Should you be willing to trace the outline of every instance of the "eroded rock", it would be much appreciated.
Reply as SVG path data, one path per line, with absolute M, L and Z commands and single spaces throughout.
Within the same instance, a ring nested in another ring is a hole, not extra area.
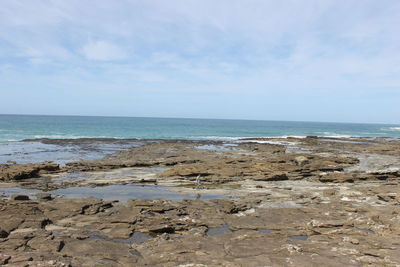
M 52 163 L 44 163 L 40 164 L 0 164 L 0 180 L 8 181 L 13 180 L 18 180 L 38 177 L 43 174 L 55 172 L 60 170 L 59 165 Z

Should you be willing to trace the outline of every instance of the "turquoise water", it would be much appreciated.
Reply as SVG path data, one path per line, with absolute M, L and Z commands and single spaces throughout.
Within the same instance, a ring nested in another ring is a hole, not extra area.
M 112 138 L 168 139 L 202 139 L 229 140 L 241 137 L 264 137 L 317 135 L 318 136 L 343 136 L 348 137 L 352 136 L 375 137 L 400 137 L 400 125 L 376 124 L 334 123 L 312 122 L 266 121 L 238 120 L 187 119 L 145 118 L 115 117 L 57 116 L 0 115 L 0 142 L 15 141 L 39 138 L 81 138 L 85 137 Z

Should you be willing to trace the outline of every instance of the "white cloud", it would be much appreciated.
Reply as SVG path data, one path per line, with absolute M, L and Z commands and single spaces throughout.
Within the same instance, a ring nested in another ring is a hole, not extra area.
M 127 54 L 125 50 L 119 46 L 116 45 L 112 43 L 105 41 L 91 41 L 87 43 L 82 47 L 83 56 L 84 55 L 87 59 L 91 60 L 110 61 L 117 60 L 121 60 L 127 58 Z
M 87 1 L 3 0 L 0 6 L 0 56 L 17 71 L 25 67 L 24 63 L 29 62 L 41 66 L 31 69 L 49 68 L 54 73 L 62 70 L 64 74 L 74 79 L 77 69 L 102 83 L 110 73 L 122 84 L 131 84 L 136 81 L 152 83 L 152 81 L 171 82 L 158 89 L 172 91 L 178 87 L 200 92 L 215 90 L 226 92 L 235 90 L 271 91 L 277 88 L 282 91 L 299 90 L 312 94 L 315 88 L 348 88 L 378 90 L 379 85 L 400 86 L 400 70 L 398 53 L 400 46 L 400 20 L 400 1 L 394 0 L 350 0 L 346 1 L 324 0 L 287 0 L 283 1 L 267 0 L 168 0 L 126 0 L 122 1 L 92 0 Z M 59 68 L 54 68 L 50 64 L 58 64 Z M 27 59 L 22 65 L 20 59 Z M 387 75 L 393 76 L 389 81 Z

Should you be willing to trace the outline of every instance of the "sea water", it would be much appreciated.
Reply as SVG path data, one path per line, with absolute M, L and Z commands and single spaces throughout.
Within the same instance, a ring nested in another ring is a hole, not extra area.
M 27 139 L 50 138 L 123 138 L 156 139 L 197 139 L 230 140 L 245 137 L 268 137 L 291 136 L 319 136 L 358 137 L 400 137 L 400 125 L 380 124 L 340 123 L 314 122 L 271 121 L 249 120 L 196 119 L 154 118 L 112 117 L 68 116 L 8 115 L 0 115 L 0 142 L 17 141 Z
M 194 119 L 141 118 L 121 117 L 95 117 L 73 116 L 44 116 L 22 115 L 0 115 L 0 164 L 9 161 L 20 163 L 35 163 L 47 161 L 52 161 L 62 165 L 72 161 L 98 159 L 117 151 L 142 145 L 145 139 L 180 139 L 203 140 L 219 140 L 233 142 L 241 138 L 250 137 L 319 136 L 352 137 L 377 137 L 400 138 L 400 125 L 376 124 L 335 123 L 313 122 L 266 121 L 236 120 Z M 82 143 L 65 143 L 61 145 L 38 142 L 40 138 L 59 139 L 96 138 L 115 138 L 119 139 L 134 138 L 142 140 L 132 140 L 121 143 L 98 140 Z M 205 145 L 198 148 L 211 149 L 214 147 Z M 28 139 L 31 141 L 22 141 Z

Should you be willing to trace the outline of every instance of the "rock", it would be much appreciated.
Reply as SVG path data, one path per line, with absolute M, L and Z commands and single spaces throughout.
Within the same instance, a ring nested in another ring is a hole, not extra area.
M 395 194 L 387 193 L 389 194 L 379 194 L 377 195 L 378 199 L 383 201 L 388 202 L 395 200 L 397 195 Z
M 8 233 L 9 233 L 17 228 L 24 222 L 24 218 L 21 218 L 21 210 L 17 209 L 13 209 L 15 210 L 9 211 L 5 214 L 0 214 L 2 215 L 4 215 L 0 217 L 0 229 Z
M 174 233 L 175 230 L 174 227 L 173 227 L 169 225 L 153 225 L 155 226 L 151 226 L 148 230 L 149 232 L 154 233 L 160 234 L 161 233 Z
M 111 226 L 111 228 L 106 228 L 101 230 L 102 233 L 107 237 L 113 239 L 126 239 L 130 237 L 132 235 L 133 231 L 131 225 L 122 223 L 113 223 Z
M 335 189 L 327 189 L 323 191 L 323 195 L 326 197 L 332 196 L 336 194 L 337 192 L 337 190 Z
M 5 238 L 10 234 L 8 232 L 0 228 L 0 238 Z
M 296 245 L 290 244 L 286 244 L 282 247 L 285 248 L 286 248 L 290 254 L 297 253 L 299 253 L 303 251 L 304 250 L 300 247 Z
M 107 201 L 105 202 L 96 200 L 96 199 L 93 200 L 97 202 L 98 203 L 91 203 L 82 207 L 82 213 L 89 215 L 95 214 L 99 212 L 102 212 L 107 209 L 112 207 L 113 206 L 112 201 Z
M 58 252 L 63 248 L 65 244 L 63 240 L 54 240 L 50 238 L 44 237 L 36 237 L 28 241 L 27 245 L 33 249 L 45 252 L 50 252 L 55 253 L 53 252 Z
M 8 264 L 8 263 L 11 258 L 11 256 L 3 254 L 0 254 L 0 266 L 3 265 Z
M 309 163 L 309 161 L 307 157 L 303 156 L 297 156 L 296 158 L 295 156 L 295 161 L 298 166 L 303 166 L 308 163 Z
M 51 219 L 46 218 L 45 219 L 39 220 L 39 226 L 41 229 L 45 229 L 46 226 L 54 223 L 50 220 Z
M 358 239 L 351 237 L 345 237 L 344 236 L 343 241 L 348 242 L 352 244 L 357 245 L 360 243 Z
M 346 226 L 350 226 L 353 224 L 343 220 L 329 220 L 325 221 L 317 220 L 313 220 L 307 224 L 312 227 L 323 228 L 341 227 Z
M 36 196 L 38 200 L 52 200 L 53 198 L 51 194 L 47 193 L 37 193 Z
M 115 265 L 123 265 L 129 263 L 131 267 L 138 260 L 138 256 L 133 255 L 129 251 L 130 248 L 127 245 L 103 240 L 76 240 L 74 241 L 66 242 L 65 246 L 62 251 L 63 255 L 70 257 L 78 257 L 82 260 L 92 264 L 92 266 L 96 266 L 95 262 L 104 259 L 110 259 L 116 263 Z
M 367 213 L 367 216 L 371 218 L 371 220 L 372 220 L 377 223 L 382 224 L 380 213 L 376 211 L 371 211 Z
M 50 163 L 44 163 L 40 164 L 15 164 L 11 165 L 7 164 L 0 164 L 0 180 L 8 181 L 13 180 L 18 180 L 37 177 L 44 173 L 49 173 L 57 171 L 60 169 L 58 164 Z
M 20 255 L 18 256 L 14 256 L 10 259 L 8 263 L 18 263 L 30 261 L 33 261 L 33 258 L 31 256 L 25 255 Z
M 342 208 L 346 211 L 351 212 L 356 212 L 359 211 L 355 208 L 351 206 L 345 206 Z
M 279 181 L 288 180 L 288 176 L 284 173 L 280 173 L 282 174 L 273 174 L 270 176 L 263 177 L 259 178 L 254 178 L 254 180 L 261 181 Z
M 295 139 L 278 141 L 297 142 L 307 154 L 285 153 L 285 146 L 272 146 L 265 144 L 238 143 L 237 150 L 213 151 L 195 148 L 210 141 L 163 141 L 127 150 L 104 159 L 70 165 L 64 169 L 70 171 L 75 168 L 85 170 L 110 170 L 118 167 L 155 165 L 166 170 L 159 175 L 153 173 L 147 177 L 163 177 L 157 181 L 163 185 L 178 185 L 175 190 L 190 194 L 200 191 L 192 189 L 197 174 L 202 172 L 201 181 L 205 188 L 201 192 L 202 196 L 223 193 L 241 196 L 230 198 L 205 200 L 194 199 L 177 202 L 162 200 L 148 200 L 138 199 L 125 202 L 109 202 L 98 199 L 70 199 L 56 198 L 51 201 L 10 201 L 0 200 L 0 260 L 9 262 L 13 257 L 30 256 L 35 260 L 16 263 L 34 266 L 138 266 L 300 266 L 359 266 L 366 264 L 377 266 L 397 266 L 400 262 L 399 246 L 400 242 L 400 230 L 398 196 L 400 183 L 394 174 L 382 173 L 378 176 L 387 176 L 387 181 L 377 180 L 377 175 L 359 169 L 352 171 L 349 167 L 357 160 L 342 157 L 343 153 L 356 155 L 376 153 L 388 165 L 399 161 L 400 141 L 375 139 L 353 143 L 315 139 Z M 129 183 L 140 182 L 142 178 L 138 175 L 130 180 L 115 180 L 118 184 L 122 181 Z M 322 183 L 318 180 L 323 176 L 334 183 Z M 25 184 L 31 187 L 35 186 L 35 182 L 30 181 Z M 74 180 L 74 186 L 84 185 Z M 256 181 L 262 177 L 268 182 Z M 391 144 L 382 146 L 378 142 Z M 303 156 L 309 161 L 305 165 Z M 369 165 L 362 162 L 361 167 Z
M 10 198 L 13 200 L 21 201 L 25 201 L 30 200 L 29 196 L 25 195 L 14 195 Z
M 347 182 L 351 183 L 354 182 L 355 178 L 350 174 L 346 173 L 330 172 L 332 173 L 326 173 L 328 174 L 319 177 L 319 181 L 322 182 L 327 182 L 342 183 Z

